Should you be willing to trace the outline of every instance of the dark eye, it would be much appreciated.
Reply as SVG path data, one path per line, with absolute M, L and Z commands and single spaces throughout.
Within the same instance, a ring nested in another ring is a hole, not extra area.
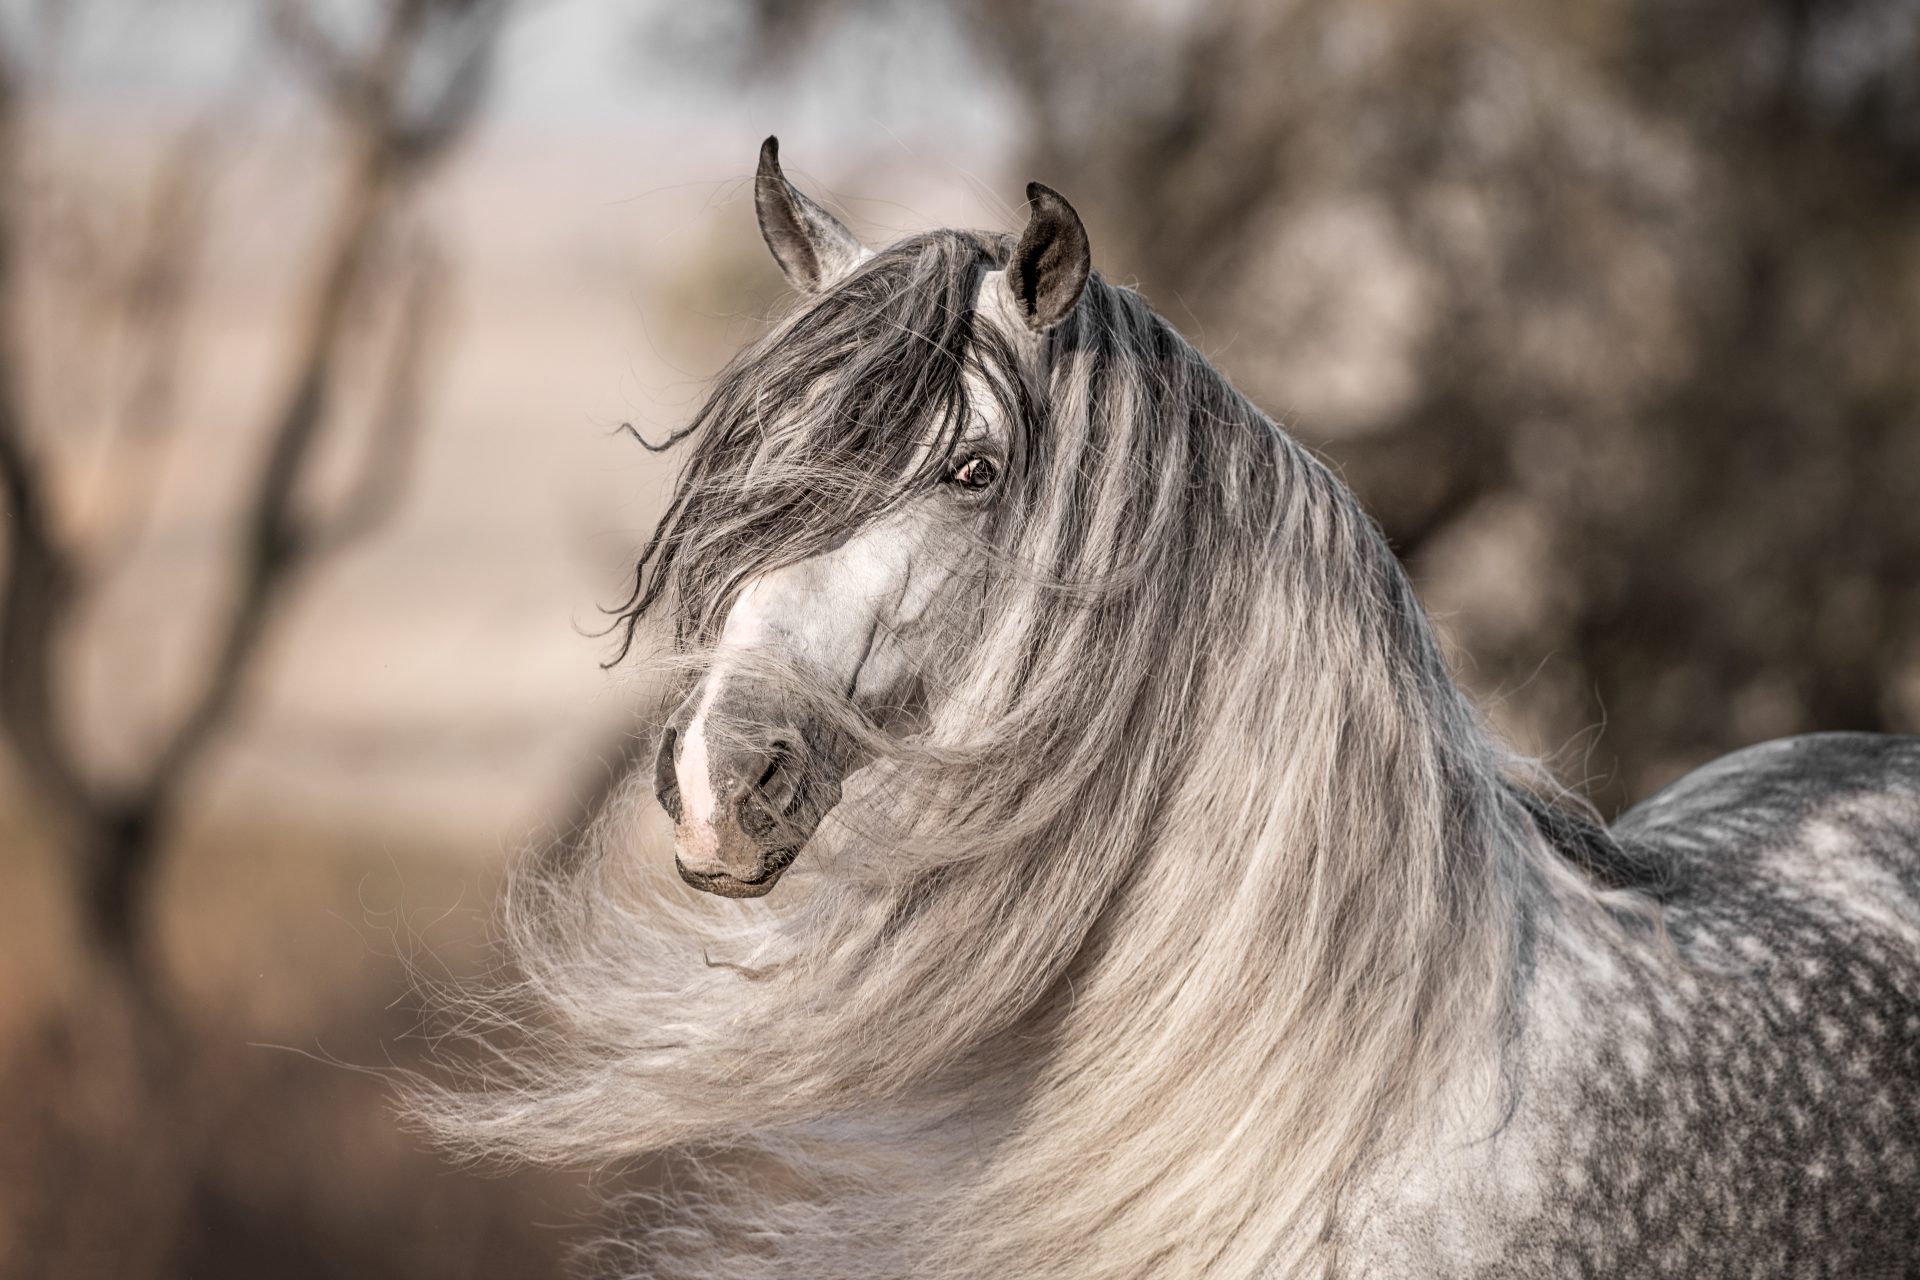
M 998 474 L 996 465 L 990 458 L 974 455 L 960 462 L 949 474 L 948 478 L 950 482 L 970 490 L 983 490 L 992 485 Z

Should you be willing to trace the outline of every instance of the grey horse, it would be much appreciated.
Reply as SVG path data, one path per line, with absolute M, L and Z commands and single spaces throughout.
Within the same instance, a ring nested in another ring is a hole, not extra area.
M 1138 296 L 1095 273 L 1085 226 L 1063 197 L 1034 183 L 1022 233 L 934 231 L 873 252 L 784 177 L 769 139 L 754 188 L 761 232 L 799 297 L 790 315 L 720 375 L 704 408 L 664 445 L 685 455 L 673 501 L 640 558 L 625 636 L 657 618 L 676 691 L 651 783 L 674 829 L 673 879 L 631 822 L 604 822 L 585 861 L 525 872 L 510 921 L 521 981 L 468 1006 L 469 1025 L 543 1030 L 498 1042 L 473 1088 L 416 1094 L 421 1115 L 466 1150 L 545 1160 L 661 1159 L 670 1176 L 633 1202 L 608 1257 L 634 1275 L 710 1277 L 1920 1276 L 1920 740 L 1835 733 L 1757 746 L 1700 769 L 1606 827 L 1498 741 L 1455 684 L 1403 570 L 1343 484 L 1238 392 Z

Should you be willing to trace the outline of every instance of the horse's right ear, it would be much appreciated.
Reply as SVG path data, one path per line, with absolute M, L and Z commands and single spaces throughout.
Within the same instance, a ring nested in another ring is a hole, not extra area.
M 779 166 L 777 137 L 767 137 L 760 151 L 755 190 L 756 211 L 762 235 L 790 285 L 802 293 L 815 293 L 826 289 L 850 272 L 872 254 L 843 224 L 789 183 Z
M 1030 214 L 1005 273 L 1012 297 L 1030 329 L 1039 332 L 1048 329 L 1070 313 L 1079 300 L 1092 270 L 1088 235 L 1075 209 L 1054 190 L 1037 182 L 1030 182 L 1027 189 Z

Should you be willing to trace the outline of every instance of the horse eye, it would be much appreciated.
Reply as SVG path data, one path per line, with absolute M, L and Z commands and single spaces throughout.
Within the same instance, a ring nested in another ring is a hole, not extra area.
M 978 455 L 968 458 L 951 471 L 948 478 L 951 482 L 971 490 L 982 490 L 991 485 L 997 477 L 997 469 L 992 460 Z

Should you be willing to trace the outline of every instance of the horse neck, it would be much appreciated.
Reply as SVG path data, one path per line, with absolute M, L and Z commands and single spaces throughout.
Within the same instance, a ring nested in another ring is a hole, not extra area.
M 1047 1205 L 1027 1223 L 1008 1221 L 996 1241 L 1010 1259 L 1056 1256 L 1076 1274 L 1127 1273 L 1125 1260 L 1164 1256 L 1166 1273 L 1194 1274 L 1286 1256 L 1320 1238 L 1337 1196 L 1368 1157 L 1418 1123 L 1423 1107 L 1496 1049 L 1513 957 L 1529 826 L 1501 778 L 1495 751 L 1450 679 L 1404 575 L 1339 483 L 1269 425 L 1292 494 L 1268 529 L 1247 529 L 1240 543 L 1238 602 L 1215 596 L 1218 655 L 1188 731 L 1187 756 L 1156 834 L 1068 978 L 1054 1053 L 1028 1103 L 1016 1152 L 993 1172 L 982 1192 L 991 1203 Z

